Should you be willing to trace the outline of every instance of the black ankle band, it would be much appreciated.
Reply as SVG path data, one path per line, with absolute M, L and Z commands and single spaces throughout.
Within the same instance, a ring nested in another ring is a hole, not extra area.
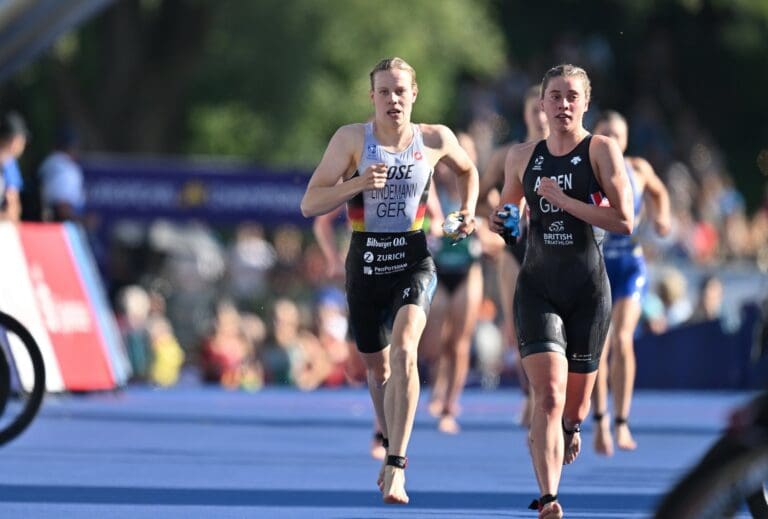
M 628 424 L 628 419 L 625 417 L 616 417 L 614 420 L 615 425 L 624 425 Z
M 389 445 L 388 438 L 385 437 L 381 431 L 377 431 L 374 435 L 374 439 L 377 441 L 381 443 L 381 444 L 384 448 L 388 448 Z
M 576 433 L 580 433 L 580 423 L 578 423 L 574 424 L 572 429 L 567 429 L 565 425 L 565 421 L 563 419 L 562 423 L 562 427 L 564 432 L 568 435 L 572 435 Z
M 405 469 L 407 467 L 408 457 L 400 456 L 388 455 L 386 465 L 396 467 L 401 469 Z
M 539 498 L 532 501 L 528 508 L 532 510 L 542 510 L 544 506 L 552 502 L 557 501 L 557 495 L 545 494 Z
M 602 420 L 605 416 L 605 414 L 603 413 L 594 413 L 592 419 L 593 417 L 593 421 L 598 422 L 602 421 Z

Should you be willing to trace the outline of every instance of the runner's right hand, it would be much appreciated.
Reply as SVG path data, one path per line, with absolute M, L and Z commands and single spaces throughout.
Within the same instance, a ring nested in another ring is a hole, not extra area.
M 365 190 L 381 189 L 386 185 L 388 166 L 383 163 L 376 163 L 365 169 L 361 177 L 364 181 L 363 188 Z

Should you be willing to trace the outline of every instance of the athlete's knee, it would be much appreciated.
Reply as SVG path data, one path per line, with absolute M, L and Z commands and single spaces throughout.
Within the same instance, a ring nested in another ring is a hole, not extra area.
M 390 361 L 394 369 L 400 369 L 406 372 L 416 369 L 417 361 L 417 348 L 410 344 L 406 344 L 398 346 L 392 346 Z
M 390 376 L 391 372 L 390 368 L 388 364 L 382 365 L 373 367 L 369 365 L 367 369 L 368 379 L 369 383 L 373 383 L 379 386 L 383 386 L 388 380 Z
M 461 336 L 449 342 L 451 343 L 447 345 L 447 355 L 453 359 L 463 360 L 469 357 L 471 342 L 471 337 L 467 336 Z
M 629 330 L 618 330 L 613 334 L 612 354 L 622 357 L 634 354 L 634 347 L 633 332 Z
M 379 357 L 364 356 L 365 363 L 367 372 L 367 376 L 369 383 L 374 383 L 380 386 L 384 384 L 389 379 L 391 371 L 389 359 L 388 357 L 383 355 Z
M 416 322 L 413 320 L 405 324 L 400 331 L 397 337 L 393 336 L 392 339 L 393 343 L 398 342 L 402 344 L 418 344 L 425 327 L 423 322 Z
M 532 387 L 534 397 L 535 405 L 540 411 L 548 415 L 561 415 L 565 404 L 565 391 L 558 384 L 550 383 Z

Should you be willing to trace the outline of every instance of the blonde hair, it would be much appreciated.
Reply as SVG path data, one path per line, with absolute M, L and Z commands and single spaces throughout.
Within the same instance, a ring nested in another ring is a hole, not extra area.
M 585 96 L 588 101 L 591 97 L 591 84 L 588 76 L 586 72 L 583 68 L 569 64 L 561 64 L 550 69 L 546 72 L 543 78 L 541 88 L 541 98 L 543 98 L 547 87 L 550 80 L 556 77 L 577 77 L 582 79 L 585 91 Z
M 370 78 L 371 90 L 374 90 L 374 77 L 377 72 L 381 71 L 394 70 L 394 69 L 406 71 L 410 73 L 412 78 L 412 86 L 417 87 L 416 78 L 416 70 L 401 58 L 397 57 L 382 59 L 372 70 L 370 73 Z

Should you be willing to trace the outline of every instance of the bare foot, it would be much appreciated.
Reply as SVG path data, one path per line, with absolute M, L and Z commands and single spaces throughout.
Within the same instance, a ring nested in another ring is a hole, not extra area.
M 538 519 L 562 519 L 564 515 L 562 508 L 557 501 L 546 504 L 539 513 Z
M 377 480 L 377 485 L 379 489 L 379 490 L 383 492 L 384 486 L 385 473 L 386 461 L 386 455 L 383 460 L 382 465 L 379 472 Z
M 601 420 L 595 422 L 594 443 L 594 449 L 596 453 L 607 456 L 612 456 L 614 452 L 613 440 L 606 414 Z
M 390 504 L 406 504 L 410 501 L 404 487 L 405 481 L 404 470 L 393 466 L 384 466 L 384 479 L 382 493 L 384 502 Z
M 379 460 L 384 460 L 387 452 L 386 448 L 382 445 L 381 441 L 375 438 L 371 443 L 370 452 L 371 458 Z
M 563 461 L 564 465 L 573 463 L 580 453 L 581 441 L 580 432 L 577 431 L 573 432 L 564 432 L 564 457 Z
M 627 423 L 615 424 L 616 443 L 619 449 L 631 451 L 637 449 L 637 444 L 634 440 L 631 434 L 629 427 Z
M 446 434 L 454 435 L 459 433 L 461 429 L 458 423 L 455 418 L 451 415 L 442 415 L 438 422 L 438 430 L 443 433 Z
M 443 403 L 439 399 L 430 400 L 428 404 L 428 411 L 431 417 L 437 418 L 440 416 L 443 409 Z

